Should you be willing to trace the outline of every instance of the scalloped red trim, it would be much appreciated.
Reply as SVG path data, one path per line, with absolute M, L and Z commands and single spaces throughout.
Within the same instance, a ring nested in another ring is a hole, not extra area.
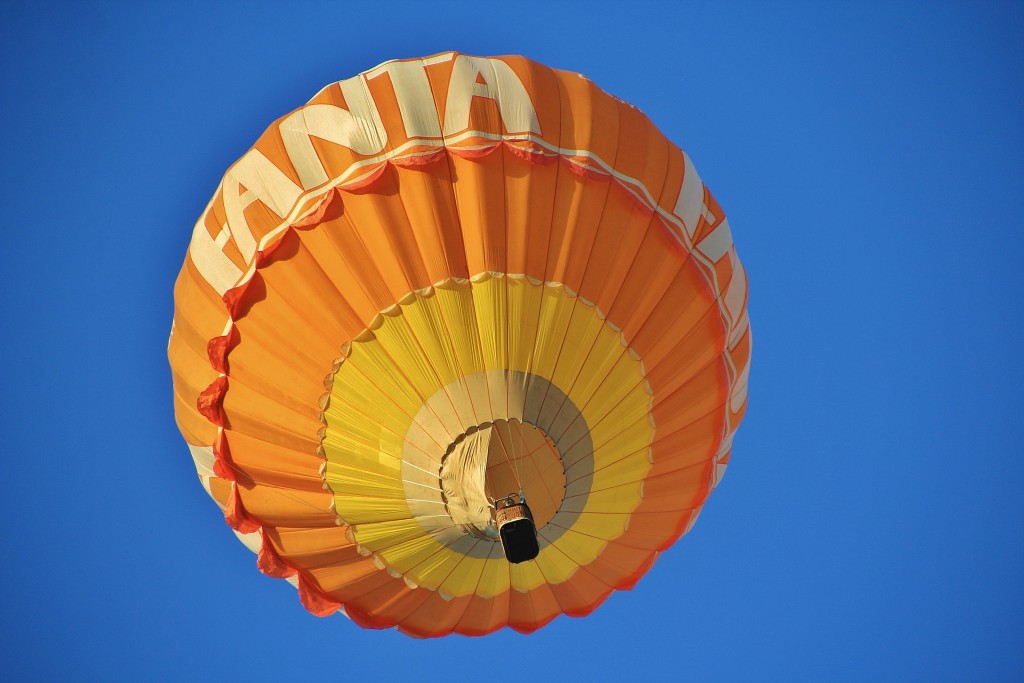
M 265 286 L 258 270 L 254 270 L 252 276 L 241 284 L 225 292 L 222 298 L 227 308 L 231 322 L 244 318 L 249 309 L 259 295 L 265 294 Z
M 225 426 L 225 416 L 223 410 L 223 400 L 228 384 L 228 379 L 226 375 L 220 375 L 204 390 L 199 395 L 196 403 L 197 411 L 211 422 L 221 427 Z
M 439 161 L 445 154 L 444 148 L 425 154 L 412 156 L 404 158 L 396 158 L 390 162 L 399 167 L 410 168 L 425 167 Z
M 234 482 L 238 482 L 238 476 L 237 469 L 232 462 L 230 450 L 227 440 L 225 431 L 220 429 L 213 448 L 214 456 L 214 463 L 213 470 L 215 475 L 220 478 Z
M 325 594 L 302 572 L 298 572 L 298 588 L 300 600 L 304 607 L 315 616 L 326 617 L 338 611 L 342 605 Z
M 270 540 L 268 535 L 265 531 L 262 535 L 262 540 L 260 549 L 257 560 L 257 565 L 261 572 L 268 576 L 276 578 L 286 578 L 296 574 L 296 569 L 283 560 Z
M 215 337 L 207 342 L 207 348 L 208 358 L 212 367 L 222 374 L 227 375 L 229 366 L 227 360 L 228 353 L 237 345 L 240 340 L 236 327 L 232 324 L 230 329 L 226 335 Z
M 291 224 L 291 228 L 298 230 L 309 230 L 322 222 L 330 209 L 334 207 L 340 196 L 337 188 L 331 188 L 321 199 L 316 209 L 313 213 L 302 218 Z
M 225 511 L 225 518 L 228 524 L 236 531 L 243 534 L 252 533 L 260 529 L 261 525 L 260 521 L 248 513 L 243 504 L 237 483 L 232 483 L 231 487 L 232 493 Z

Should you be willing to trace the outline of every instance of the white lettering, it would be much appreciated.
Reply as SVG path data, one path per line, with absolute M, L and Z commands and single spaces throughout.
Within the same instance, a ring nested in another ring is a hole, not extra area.
M 310 138 L 314 136 L 343 146 L 363 155 L 377 154 L 383 150 L 387 141 L 387 135 L 376 104 L 372 98 L 362 76 L 357 76 L 339 83 L 349 109 L 323 104 L 309 105 L 297 111 L 281 122 L 279 129 L 288 155 L 304 188 L 309 189 L 327 182 L 329 178 L 314 148 Z
M 698 220 L 704 209 L 704 187 L 689 156 L 683 151 L 684 171 L 682 186 L 673 213 L 683 220 L 687 234 L 691 239 L 694 235 Z
M 540 135 L 540 124 L 530 96 L 523 84 L 509 65 L 500 60 L 459 55 L 455 58 L 447 98 L 443 133 L 447 136 L 466 130 L 469 126 L 470 107 L 474 97 L 485 97 L 496 102 L 505 130 L 509 133 L 523 133 L 530 132 Z M 482 78 L 483 82 L 478 82 L 478 77 Z
M 404 125 L 406 137 L 412 139 L 426 137 L 440 138 L 442 134 L 438 116 L 423 61 L 402 62 L 396 61 L 383 64 L 372 72 L 367 74 L 367 78 L 375 78 L 385 72 L 389 75 L 399 107 L 401 117 Z
M 255 201 L 259 200 L 282 219 L 291 209 L 303 191 L 257 149 L 251 149 L 227 172 L 222 182 L 222 191 L 228 229 L 235 244 L 248 264 L 251 260 L 258 246 L 244 215 L 244 210 Z
M 241 270 L 233 263 L 223 251 L 223 240 L 221 236 L 226 234 L 227 230 L 223 229 L 216 240 L 210 235 L 205 225 L 206 214 L 204 213 L 193 233 L 189 248 L 189 254 L 196 268 L 205 281 L 221 296 L 237 283 L 242 274 Z

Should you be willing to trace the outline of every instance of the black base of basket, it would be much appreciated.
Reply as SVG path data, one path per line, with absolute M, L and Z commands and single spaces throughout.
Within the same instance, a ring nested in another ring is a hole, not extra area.
M 515 564 L 535 559 L 539 553 L 539 546 L 535 526 L 531 519 L 523 518 L 503 524 L 500 529 L 500 538 L 507 560 L 511 563 Z

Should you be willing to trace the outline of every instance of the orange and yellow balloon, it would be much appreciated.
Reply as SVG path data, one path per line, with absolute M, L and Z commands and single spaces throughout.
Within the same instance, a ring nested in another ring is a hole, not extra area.
M 692 524 L 728 464 L 733 438 L 745 410 L 750 351 L 746 280 L 726 218 L 688 159 L 636 108 L 602 91 L 586 78 L 518 57 L 487 58 L 445 53 L 422 59 L 392 61 L 324 88 L 309 103 L 275 122 L 230 169 L 198 221 L 175 290 L 175 313 L 169 345 L 177 423 L 191 450 L 200 480 L 265 574 L 295 583 L 303 606 L 318 616 L 341 611 L 358 624 L 424 636 L 536 630 L 558 615 L 586 616 L 614 590 L 629 589 Z M 490 502 L 523 489 L 536 519 L 540 551 L 535 560 L 510 565 L 496 540 Z

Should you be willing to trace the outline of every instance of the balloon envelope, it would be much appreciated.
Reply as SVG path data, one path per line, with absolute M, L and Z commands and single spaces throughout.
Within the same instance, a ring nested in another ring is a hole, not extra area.
M 728 464 L 733 436 L 745 410 L 750 348 L 746 281 L 724 213 L 702 183 L 687 155 L 665 138 L 643 114 L 577 74 L 551 69 L 522 57 L 484 58 L 448 53 L 389 63 L 322 89 L 309 103 L 280 119 L 230 168 L 198 222 L 175 288 L 175 314 L 169 346 L 177 423 L 191 450 L 200 480 L 266 574 L 292 581 L 305 608 L 321 616 L 341 610 L 359 624 L 427 636 L 488 633 L 503 627 L 532 632 L 560 614 L 587 615 L 614 590 L 630 588 L 691 525 Z M 494 526 L 494 500 L 523 490 L 537 525 L 537 559 L 514 564 L 506 560 Z

